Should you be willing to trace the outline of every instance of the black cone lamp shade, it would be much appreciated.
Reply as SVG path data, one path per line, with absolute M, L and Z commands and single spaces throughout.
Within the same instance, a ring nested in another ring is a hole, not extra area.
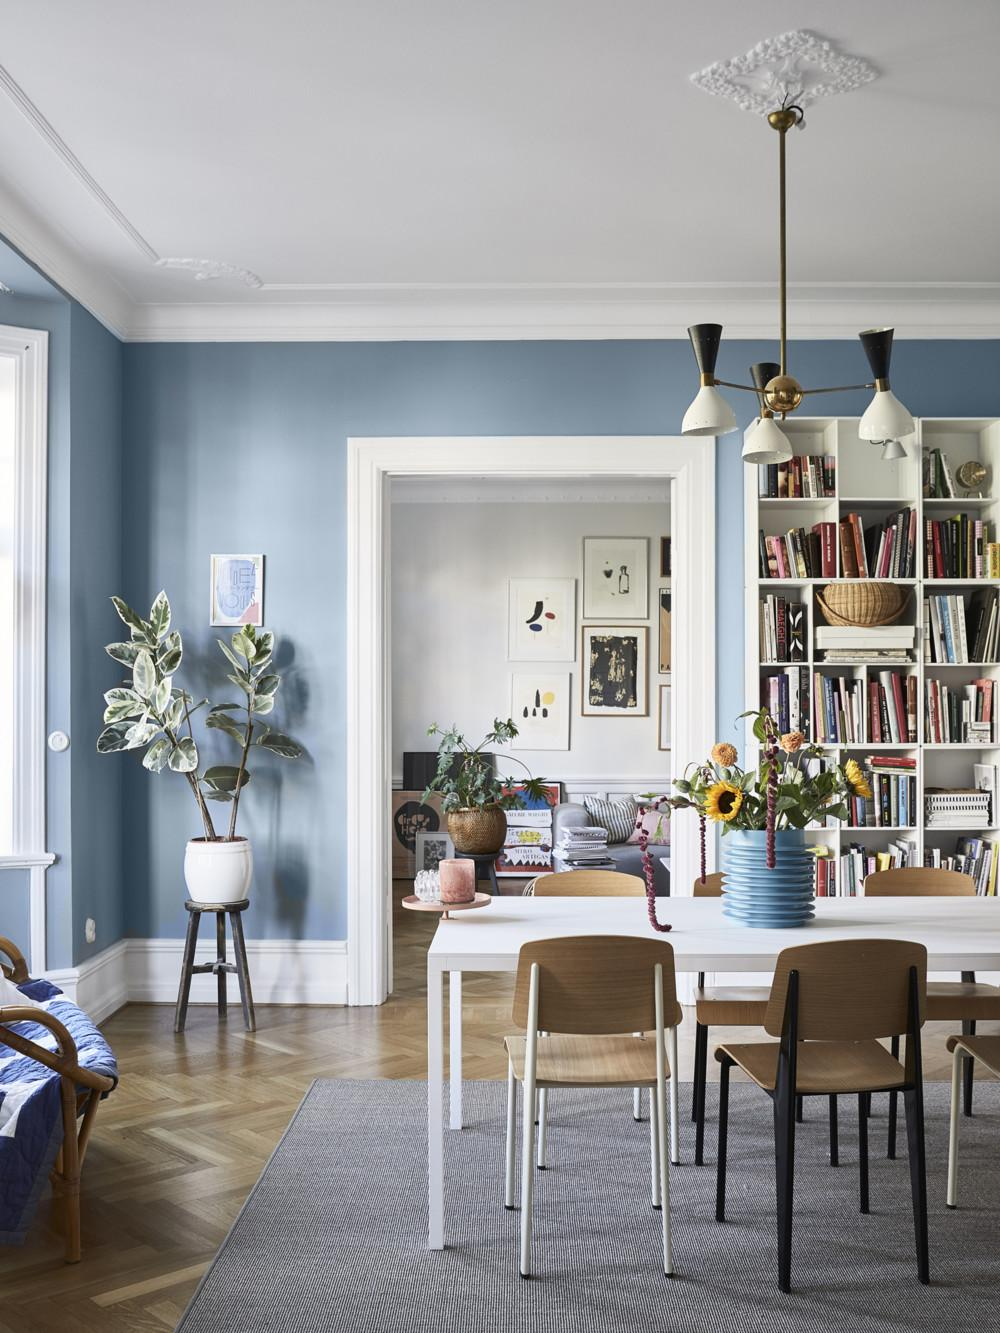
M 757 390 L 763 406 L 767 406 L 763 396 L 767 384 L 781 373 L 780 363 L 756 363 L 749 368 L 753 383 Z
M 888 381 L 894 329 L 890 328 L 865 330 L 859 336 L 871 369 L 873 377 L 876 381 Z

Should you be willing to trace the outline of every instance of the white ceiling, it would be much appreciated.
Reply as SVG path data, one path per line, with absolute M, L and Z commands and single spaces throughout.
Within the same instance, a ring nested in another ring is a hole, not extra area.
M 691 320 L 722 317 L 734 333 L 773 332 L 777 139 L 764 122 L 691 86 L 690 73 L 792 27 L 811 28 L 846 53 L 867 56 L 882 72 L 874 84 L 811 107 L 805 132 L 790 135 L 790 269 L 798 331 L 851 335 L 868 321 L 896 323 L 900 336 L 942 333 L 995 336 L 1000 329 L 1000 79 L 1000 5 L 994 0 L 716 0 L 703 5 L 659 0 L 273 0 L 34 0 L 5 10 L 0 84 L 0 230 L 117 331 L 131 337 L 677 336 Z M 157 267 L 158 257 L 219 261 L 258 276 L 263 286 Z

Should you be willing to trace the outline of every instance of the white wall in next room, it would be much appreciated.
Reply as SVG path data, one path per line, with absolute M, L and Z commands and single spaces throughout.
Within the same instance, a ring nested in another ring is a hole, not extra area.
M 391 545 L 393 776 L 401 779 L 403 751 L 436 749 L 425 733 L 429 723 L 455 724 L 471 739 L 479 740 L 494 718 L 510 715 L 510 673 L 533 669 L 571 675 L 570 750 L 514 751 L 534 774 L 559 779 L 579 777 L 615 779 L 670 774 L 670 754 L 658 748 L 659 687 L 670 679 L 658 673 L 658 590 L 660 586 L 660 538 L 670 533 L 667 487 L 635 479 L 618 483 L 474 482 L 413 479 L 392 484 Z M 630 626 L 645 624 L 648 630 L 648 714 L 643 717 L 581 717 L 581 624 L 607 624 L 607 619 L 582 616 L 583 538 L 602 536 L 641 536 L 649 539 L 649 600 L 646 620 L 621 621 Z M 574 660 L 537 665 L 507 660 L 507 579 L 528 576 L 574 578 L 577 582 L 577 623 Z M 501 772 L 518 772 L 500 761 Z

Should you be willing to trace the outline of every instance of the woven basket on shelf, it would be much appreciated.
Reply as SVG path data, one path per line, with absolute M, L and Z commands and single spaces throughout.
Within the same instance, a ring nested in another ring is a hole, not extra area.
M 840 626 L 879 626 L 893 624 L 905 611 L 909 601 L 909 590 L 892 582 L 873 581 L 856 583 L 829 583 L 816 597 L 829 624 Z

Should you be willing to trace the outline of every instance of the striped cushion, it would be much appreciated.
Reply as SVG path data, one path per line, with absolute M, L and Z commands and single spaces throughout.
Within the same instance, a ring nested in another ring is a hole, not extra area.
M 638 810 L 637 802 L 631 797 L 608 799 L 596 797 L 584 797 L 584 805 L 593 823 L 607 830 L 609 845 L 626 843 L 634 828 Z

